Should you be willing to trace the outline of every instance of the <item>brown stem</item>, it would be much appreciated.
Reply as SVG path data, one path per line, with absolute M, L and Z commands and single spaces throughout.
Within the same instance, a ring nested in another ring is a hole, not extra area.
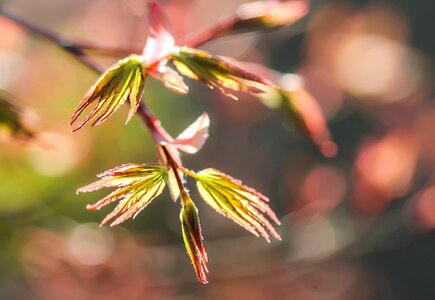
M 60 48 L 66 52 L 72 55 L 84 65 L 101 74 L 104 70 L 101 66 L 84 53 L 83 49 L 77 46 L 75 42 L 66 37 L 60 35 L 46 28 L 39 26 L 28 21 L 18 16 L 7 10 L 2 6 L 0 6 L 0 15 L 1 15 L 11 20 L 20 25 L 25 29 L 31 33 L 41 37 L 53 43 Z
M 142 52 L 142 50 L 138 48 L 125 48 L 106 46 L 101 45 L 93 43 L 89 41 L 79 40 L 75 40 L 74 44 L 78 47 L 82 49 L 87 50 L 93 54 L 97 55 L 101 55 L 118 57 L 122 57 L 135 53 L 137 54 Z

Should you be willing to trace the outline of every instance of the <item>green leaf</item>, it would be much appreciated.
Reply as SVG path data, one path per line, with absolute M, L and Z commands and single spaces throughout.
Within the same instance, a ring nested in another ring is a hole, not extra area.
M 256 94 L 264 92 L 260 86 L 274 86 L 271 82 L 258 76 L 248 72 L 220 58 L 203 51 L 186 47 L 177 47 L 170 57 L 178 71 L 183 75 L 192 79 L 200 81 L 204 83 L 210 88 L 216 88 L 224 95 L 237 100 L 237 97 L 226 91 L 227 89 L 235 91 L 242 91 Z
M 208 273 L 207 262 L 207 254 L 203 244 L 203 238 L 199 219 L 198 210 L 188 194 L 184 191 L 181 192 L 182 204 L 182 209 L 180 213 L 180 219 L 182 227 L 183 238 L 187 251 L 199 280 L 203 284 L 207 284 L 208 282 L 206 275 Z
M 281 238 L 264 214 L 270 218 L 274 222 L 279 225 L 280 222 L 272 210 L 267 204 L 268 198 L 255 190 L 242 184 L 242 182 L 227 175 L 215 169 L 210 168 L 195 174 L 190 172 L 188 174 L 197 180 L 197 187 L 200 194 L 207 204 L 208 204 L 218 212 L 228 218 L 232 220 L 250 232 L 257 236 L 261 235 L 268 242 L 270 242 L 269 233 L 279 241 Z
M 114 210 L 101 222 L 101 226 L 113 218 L 117 217 L 115 221 L 111 223 L 111 226 L 117 225 L 132 217 L 134 217 L 150 203 L 155 198 L 161 194 L 166 184 L 167 178 L 167 173 L 164 167 L 158 164 L 126 164 L 114 168 L 98 175 L 101 179 L 84 187 L 79 188 L 76 192 L 89 192 L 108 187 L 116 187 L 116 190 L 93 205 L 88 205 L 86 209 L 93 210 L 98 210 L 112 202 L 116 201 L 120 201 Z
M 130 109 L 126 123 L 133 117 L 142 98 L 144 88 L 145 74 L 142 57 L 137 55 L 131 55 L 121 60 L 112 66 L 104 73 L 100 77 L 87 93 L 77 108 L 70 122 L 72 126 L 89 105 L 96 103 L 94 107 L 88 115 L 77 125 L 73 127 L 73 131 L 77 131 L 87 123 L 94 119 L 92 126 L 97 126 L 105 121 L 120 107 L 128 100 L 130 105 Z

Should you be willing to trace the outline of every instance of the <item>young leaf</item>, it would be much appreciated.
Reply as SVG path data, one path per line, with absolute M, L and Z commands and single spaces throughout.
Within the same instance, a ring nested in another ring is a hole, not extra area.
M 184 82 L 182 77 L 176 71 L 169 67 L 163 64 L 158 66 L 157 71 L 149 70 L 149 74 L 155 78 L 163 83 L 165 87 L 174 92 L 183 95 L 187 94 L 189 90 L 188 86 Z
M 149 2 L 148 7 L 150 33 L 143 51 L 143 55 L 147 66 L 151 66 L 156 63 L 165 58 L 172 50 L 175 45 L 175 41 L 168 27 L 169 22 L 167 17 L 161 7 L 157 2 L 153 0 Z
M 218 57 L 213 56 L 206 52 L 199 50 L 186 47 L 176 47 L 170 56 L 178 71 L 183 75 L 195 80 L 199 80 L 206 84 L 210 88 L 216 88 L 224 95 L 236 100 L 238 98 L 225 90 L 228 89 L 235 91 L 242 91 L 256 94 L 264 92 L 258 86 L 275 86 L 267 80 L 246 71 Z
M 98 175 L 99 180 L 86 186 L 79 188 L 76 192 L 89 192 L 108 187 L 116 187 L 116 190 L 93 205 L 87 205 L 87 209 L 92 210 L 98 210 L 110 203 L 116 201 L 120 201 L 114 210 L 108 215 L 104 219 L 101 223 L 101 226 L 115 217 L 118 217 L 111 224 L 111 226 L 117 225 L 132 217 L 133 218 L 151 202 L 155 198 L 161 194 L 165 186 L 167 179 L 167 173 L 163 166 L 156 164 L 126 164 L 114 168 Z
M 282 99 L 282 108 L 289 116 L 298 129 L 316 145 L 318 146 L 320 150 L 324 155 L 329 157 L 334 156 L 337 152 L 337 145 L 331 140 L 331 136 L 327 124 L 320 107 L 314 98 L 305 90 L 300 88 L 289 91 L 280 90 L 279 92 Z
M 183 239 L 185 244 L 186 249 L 191 260 L 199 281 L 203 284 L 207 284 L 208 282 L 206 275 L 208 273 L 207 262 L 207 254 L 203 244 L 203 238 L 197 209 L 193 202 L 184 190 L 181 195 L 182 199 L 182 209 L 180 215 L 180 219 L 182 226 Z
M 203 113 L 201 116 L 186 129 L 170 144 L 177 148 L 177 149 L 186 153 L 193 154 L 200 150 L 204 144 L 207 139 L 209 135 L 208 128 L 209 130 L 210 121 L 209 117 L 207 113 Z
M 97 126 L 105 121 L 121 106 L 128 100 L 130 103 L 130 109 L 126 123 L 133 117 L 141 100 L 144 87 L 144 82 L 145 78 L 143 66 L 143 57 L 136 55 L 131 55 L 121 60 L 112 66 L 105 72 L 100 77 L 87 93 L 77 108 L 71 120 L 71 126 L 75 123 L 79 117 L 88 106 L 95 102 L 96 104 L 92 111 L 77 125 L 72 130 L 77 131 L 92 119 L 95 119 L 91 126 Z
M 270 242 L 269 235 L 270 234 L 279 241 L 281 238 L 267 218 L 263 215 L 265 214 L 274 222 L 280 226 L 280 222 L 272 210 L 267 204 L 268 198 L 255 190 L 242 184 L 242 182 L 227 175 L 215 169 L 207 169 L 195 174 L 188 172 L 192 176 L 197 180 L 197 187 L 200 194 L 207 204 L 226 217 L 232 220 L 250 232 L 257 236 L 261 235 L 268 242 Z

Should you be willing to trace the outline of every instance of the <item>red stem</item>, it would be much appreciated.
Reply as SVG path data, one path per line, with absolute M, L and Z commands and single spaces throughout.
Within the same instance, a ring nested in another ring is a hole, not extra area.
M 180 176 L 180 174 L 178 170 L 183 167 L 178 165 L 178 163 L 174 160 L 166 146 L 162 145 L 161 146 L 161 147 L 167 159 L 169 165 L 172 169 L 174 171 L 174 175 L 176 179 L 177 183 L 178 186 L 181 192 L 186 192 L 184 185 Z M 183 202 L 185 201 L 182 196 L 181 198 Z
M 180 43 L 182 44 L 194 48 L 200 47 L 208 42 L 221 36 L 227 31 L 232 28 L 237 20 L 237 16 L 232 16 L 225 19 L 221 20 L 217 23 L 200 32 L 200 33 L 193 37 L 186 39 L 185 43 Z

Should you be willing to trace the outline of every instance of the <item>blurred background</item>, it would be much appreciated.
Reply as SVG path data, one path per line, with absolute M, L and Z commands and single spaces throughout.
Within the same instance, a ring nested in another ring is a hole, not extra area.
M 182 158 L 186 167 L 196 170 L 214 167 L 237 178 L 270 197 L 272 206 L 283 223 L 278 229 L 284 241 L 267 244 L 216 213 L 201 201 L 190 181 L 192 196 L 200 211 L 206 248 L 209 254 L 210 283 L 205 287 L 198 283 L 183 244 L 179 220 L 179 203 L 174 204 L 167 193 L 158 198 L 136 218 L 114 228 L 98 228 L 98 223 L 112 209 L 108 207 L 97 212 L 85 210 L 85 205 L 101 198 L 107 191 L 75 195 L 76 188 L 96 180 L 95 174 L 121 164 L 156 162 L 156 152 L 150 136 L 138 118 L 122 127 L 128 109 L 124 107 L 107 123 L 72 134 L 68 123 L 76 105 L 96 78 L 95 74 L 51 44 L 29 35 L 13 22 L 0 17 L 0 89 L 14 95 L 23 108 L 24 120 L 37 135 L 38 142 L 22 141 L 0 130 L 0 299 L 323 299 L 435 299 L 435 134 L 434 69 L 435 47 L 435 4 L 431 0 L 363 1 L 328 1 L 312 0 L 308 15 L 293 26 L 260 34 L 246 34 L 218 40 L 202 47 L 211 53 L 261 63 L 281 72 L 302 74 L 306 90 L 319 102 L 340 151 L 334 158 L 327 158 L 297 132 L 281 111 L 271 109 L 250 95 L 242 95 L 236 103 L 199 84 L 188 80 L 192 92 L 187 96 L 175 95 L 150 78 L 146 84 L 145 100 L 171 134 L 176 135 L 205 110 L 211 117 L 210 137 L 200 153 Z M 19 16 L 68 36 L 81 38 L 106 46 L 141 49 L 147 36 L 146 0 L 75 0 L 16 0 L 5 2 L 5 6 Z M 176 38 L 188 36 L 233 13 L 245 1 L 225 0 L 175 0 L 161 2 L 169 15 Z M 98 60 L 107 67 L 118 58 L 98 56 Z

